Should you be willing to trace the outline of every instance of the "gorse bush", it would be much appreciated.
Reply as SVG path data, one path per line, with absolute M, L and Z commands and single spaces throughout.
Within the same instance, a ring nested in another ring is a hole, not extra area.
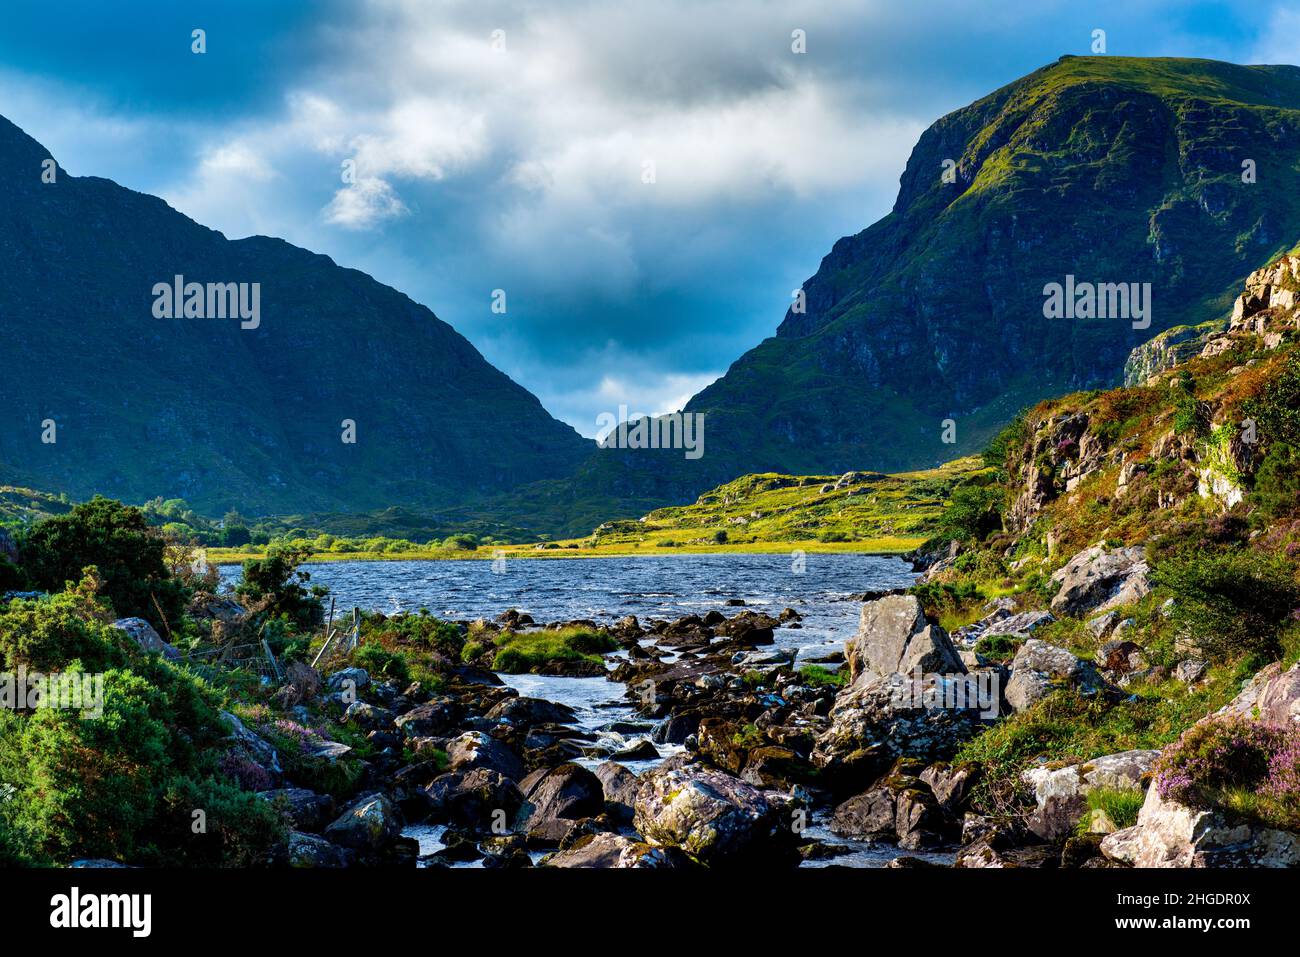
M 55 672 L 76 660 L 86 671 L 100 671 L 125 664 L 127 638 L 122 631 L 108 627 L 104 622 L 107 616 L 92 597 L 83 592 L 71 592 L 40 600 L 16 599 L 0 607 L 0 667 L 12 671 L 21 666 L 31 671 Z
M 1280 654 L 1279 633 L 1293 611 L 1300 605 L 1300 589 L 1295 580 L 1293 566 L 1285 560 L 1250 549 L 1216 552 L 1201 549 L 1184 549 L 1160 561 L 1153 570 L 1153 581 L 1173 597 L 1174 603 L 1170 616 L 1175 628 L 1216 660 L 1228 660 L 1247 653 L 1272 658 Z
M 183 585 L 171 577 L 165 561 L 166 543 L 158 530 L 150 527 L 141 511 L 98 496 L 91 501 L 77 506 L 68 514 L 40 521 L 28 532 L 21 548 L 21 565 L 35 587 L 52 592 L 61 591 L 66 583 L 79 581 L 86 566 L 96 566 L 104 581 L 102 592 L 119 616 L 144 618 L 161 631 L 169 631 L 171 622 L 179 622 L 186 598 Z
M 298 569 L 307 556 L 306 551 L 276 550 L 263 559 L 251 559 L 244 562 L 242 568 L 242 578 L 236 589 L 237 595 L 251 603 L 261 604 L 271 616 L 283 616 L 299 628 L 309 630 L 322 624 L 324 620 L 323 598 L 328 591 L 320 586 L 309 586 L 310 574 Z

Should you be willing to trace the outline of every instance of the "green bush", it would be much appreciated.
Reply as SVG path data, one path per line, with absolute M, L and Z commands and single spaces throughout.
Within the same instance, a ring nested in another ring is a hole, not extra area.
M 936 539 L 967 541 L 979 541 L 989 534 L 1002 528 L 1001 510 L 1004 500 L 1004 493 L 999 487 L 992 485 L 963 484 L 954 489 L 951 498 L 941 514 L 937 523 Z
M 1300 511 L 1300 449 L 1287 443 L 1276 443 L 1269 451 L 1257 470 L 1251 501 L 1257 507 L 1251 518 L 1258 524 L 1291 517 Z
M 192 675 L 155 657 L 137 661 L 130 669 L 111 669 L 104 674 L 103 715 L 84 719 L 78 711 L 40 710 L 30 713 L 0 712 L 0 782 L 13 789 L 11 799 L 0 804 L 4 830 L 24 840 L 34 860 L 61 864 L 78 857 L 103 857 L 146 865 L 205 864 L 243 865 L 263 860 L 278 839 L 278 824 L 253 797 L 215 779 L 226 730 L 217 710 L 220 703 L 214 691 Z M 207 835 L 194 833 L 194 810 L 206 812 Z
M 409 664 L 402 654 L 389 651 L 377 644 L 361 644 L 351 654 L 352 663 L 363 668 L 371 675 L 378 678 L 391 678 L 402 684 L 407 684 L 410 680 Z
M 308 557 L 305 551 L 286 549 L 276 549 L 263 559 L 250 559 L 243 563 L 241 580 L 236 589 L 237 595 L 251 603 L 264 603 L 266 610 L 273 616 L 283 616 L 303 630 L 309 630 L 321 625 L 324 620 L 322 598 L 329 592 L 321 586 L 309 586 L 310 574 L 299 569 L 299 565 Z
M 99 496 L 74 508 L 70 513 L 40 521 L 29 531 L 21 547 L 21 564 L 35 586 L 46 591 L 61 592 L 67 582 L 79 581 L 86 567 L 96 566 L 104 581 L 103 592 L 119 616 L 144 618 L 161 631 L 170 631 L 171 623 L 179 623 L 186 599 L 183 585 L 171 577 L 165 561 L 165 543 L 159 532 L 149 526 L 141 510 Z
M 125 664 L 125 633 L 108 627 L 94 616 L 93 599 L 80 592 L 67 592 L 40 600 L 22 599 L 11 600 L 0 612 L 0 667 L 11 672 L 21 665 L 32 671 L 45 672 L 62 671 L 71 661 L 80 661 L 83 670 L 98 671 Z
M 1284 623 L 1300 603 L 1300 590 L 1290 563 L 1249 548 L 1217 553 L 1197 548 L 1173 554 L 1155 566 L 1152 580 L 1175 599 L 1170 618 L 1178 631 L 1191 639 L 1215 660 L 1229 660 L 1243 654 L 1256 654 L 1271 659 L 1280 654 L 1279 633 Z

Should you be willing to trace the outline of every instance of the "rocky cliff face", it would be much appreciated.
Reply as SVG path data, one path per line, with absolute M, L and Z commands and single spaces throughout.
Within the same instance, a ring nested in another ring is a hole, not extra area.
M 894 470 L 934 463 L 980 446 L 1017 409 L 1070 389 L 1118 384 L 1131 349 L 1166 328 L 1199 324 L 1225 314 L 1244 277 L 1300 229 L 1300 176 L 1287 159 L 1300 141 L 1300 68 L 1242 67 L 1209 61 L 1067 57 L 937 121 L 916 143 L 891 214 L 858 235 L 839 240 L 805 287 L 806 312 L 788 311 L 775 336 L 739 358 L 724 377 L 694 398 L 687 408 L 709 413 L 709 458 L 732 471 L 837 472 L 852 468 Z M 1151 283 L 1150 326 L 1138 329 L 1127 318 L 1046 319 L 1043 287 L 1069 275 L 1081 282 Z M 955 419 L 957 444 L 944 444 L 942 422 Z M 1255 169 L 1254 182 L 1242 182 L 1246 168 Z

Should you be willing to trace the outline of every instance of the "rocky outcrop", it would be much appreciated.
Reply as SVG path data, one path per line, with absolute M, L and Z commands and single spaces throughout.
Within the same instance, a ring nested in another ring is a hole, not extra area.
M 1124 364 L 1124 385 L 1129 388 L 1147 384 L 1149 380 L 1183 362 L 1200 354 L 1207 342 L 1226 331 L 1230 327 L 1227 319 L 1209 321 L 1193 326 L 1178 326 L 1168 329 L 1133 349 Z
M 846 643 L 845 654 L 852 684 L 859 686 L 880 676 L 898 673 L 911 674 L 917 669 L 924 674 L 964 674 L 966 670 L 946 632 L 938 625 L 927 622 L 917 596 L 905 594 L 888 596 L 863 604 L 857 635 Z
M 1028 819 L 1029 829 L 1046 841 L 1059 841 L 1072 833 L 1079 819 L 1087 809 L 1087 793 L 1099 788 L 1141 791 L 1160 753 L 1155 750 L 1135 750 L 1108 755 L 1062 768 L 1040 767 L 1023 772 L 1022 779 L 1034 789 L 1036 809 Z
M 180 660 L 180 652 L 160 637 L 156 631 L 146 620 L 136 617 L 130 617 L 113 621 L 110 627 L 123 631 L 140 649 L 147 653 L 158 653 L 168 660 L 175 661 Z
M 679 849 L 695 861 L 711 866 L 732 866 L 750 863 L 794 866 L 798 861 L 792 828 L 793 818 L 785 809 L 769 801 L 760 790 L 726 773 L 697 767 L 659 769 L 645 775 L 635 803 L 635 827 L 650 844 Z
M 545 861 L 545 866 L 559 868 L 669 868 L 676 865 L 672 849 L 655 846 L 613 833 L 597 833 L 579 838 L 568 848 L 553 855 Z
M 814 764 L 825 771 L 838 790 L 856 789 L 879 777 L 898 757 L 910 757 L 927 762 L 950 759 L 960 745 L 981 730 L 982 724 L 977 704 L 967 699 L 961 707 L 948 707 L 959 702 L 944 695 L 944 686 L 931 682 L 918 682 L 900 675 L 881 677 L 838 694 L 830 713 L 831 726 L 817 738 L 811 757 Z
M 1051 603 L 1051 609 L 1055 614 L 1081 617 L 1138 601 L 1150 592 L 1149 571 L 1144 548 L 1138 546 L 1109 550 L 1100 542 L 1078 553 L 1051 576 L 1059 588 Z
M 1011 677 L 1004 691 L 1006 701 L 1013 710 L 1022 711 L 1032 706 L 1056 688 L 1067 687 L 1089 692 L 1099 690 L 1104 684 L 1095 666 L 1077 657 L 1067 650 L 1038 639 L 1029 639 L 1019 648 L 1011 665 Z
M 1242 717 L 1273 725 L 1295 727 L 1300 726 L 1300 662 L 1285 671 L 1280 662 L 1274 662 L 1257 673 L 1232 702 L 1214 714 L 1214 719 Z
M 1136 825 L 1107 835 L 1101 842 L 1102 853 L 1109 859 L 1137 867 L 1152 868 L 1267 868 L 1300 866 L 1300 834 L 1260 826 L 1239 820 L 1232 820 L 1219 811 L 1197 810 L 1160 795 L 1158 786 L 1149 788 Z

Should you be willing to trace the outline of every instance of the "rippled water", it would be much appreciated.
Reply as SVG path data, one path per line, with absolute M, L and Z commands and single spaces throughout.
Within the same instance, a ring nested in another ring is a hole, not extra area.
M 800 571 L 788 555 L 701 555 L 522 560 L 508 561 L 504 573 L 493 573 L 491 561 L 478 560 L 321 563 L 305 566 L 313 583 L 328 586 L 340 610 L 355 607 L 392 613 L 426 608 L 439 617 L 462 620 L 495 617 L 510 607 L 528 613 L 539 623 L 577 619 L 611 622 L 626 615 L 667 620 L 717 609 L 731 615 L 740 609 L 725 606 L 728 599 L 741 598 L 749 608 L 775 615 L 790 606 L 802 615 L 801 628 L 777 628 L 776 647 L 798 649 L 800 658 L 816 658 L 840 649 L 856 630 L 860 606 L 855 594 L 910 585 L 915 577 L 908 564 L 893 556 L 807 555 Z M 652 727 L 625 702 L 623 685 L 600 678 L 501 675 L 504 681 L 523 695 L 565 703 L 577 712 L 577 726 L 597 734 L 601 743 L 618 750 L 647 736 Z M 881 867 L 901 853 L 896 847 L 846 840 L 833 835 L 819 816 L 808 830 L 809 836 L 853 848 L 852 853 L 803 866 Z M 443 826 L 416 825 L 403 832 L 420 840 L 422 855 L 441 849 Z M 659 760 L 619 761 L 638 774 L 652 768 Z M 238 580 L 239 567 L 224 566 L 222 579 L 231 586 Z M 951 854 L 919 854 L 936 862 L 950 861 Z M 681 748 L 659 745 L 661 760 Z M 592 757 L 577 762 L 592 768 L 604 759 Z
M 726 599 L 742 598 L 750 608 L 775 614 L 791 606 L 803 616 L 802 629 L 778 629 L 777 645 L 799 648 L 803 657 L 814 657 L 837 649 L 855 632 L 860 605 L 851 599 L 854 594 L 909 585 L 915 577 L 908 564 L 896 557 L 853 554 L 806 555 L 800 572 L 790 556 L 741 554 L 510 560 L 501 574 L 493 572 L 493 563 L 484 560 L 340 562 L 305 565 L 314 583 L 329 586 L 341 610 L 355 606 L 389 613 L 427 608 L 435 615 L 453 619 L 493 618 L 510 607 L 530 614 L 539 622 L 585 618 L 609 622 L 630 614 L 642 619 L 670 618 L 717 609 L 734 614 L 725 604 Z M 239 575 L 238 566 L 223 566 L 223 578 L 232 585 Z

